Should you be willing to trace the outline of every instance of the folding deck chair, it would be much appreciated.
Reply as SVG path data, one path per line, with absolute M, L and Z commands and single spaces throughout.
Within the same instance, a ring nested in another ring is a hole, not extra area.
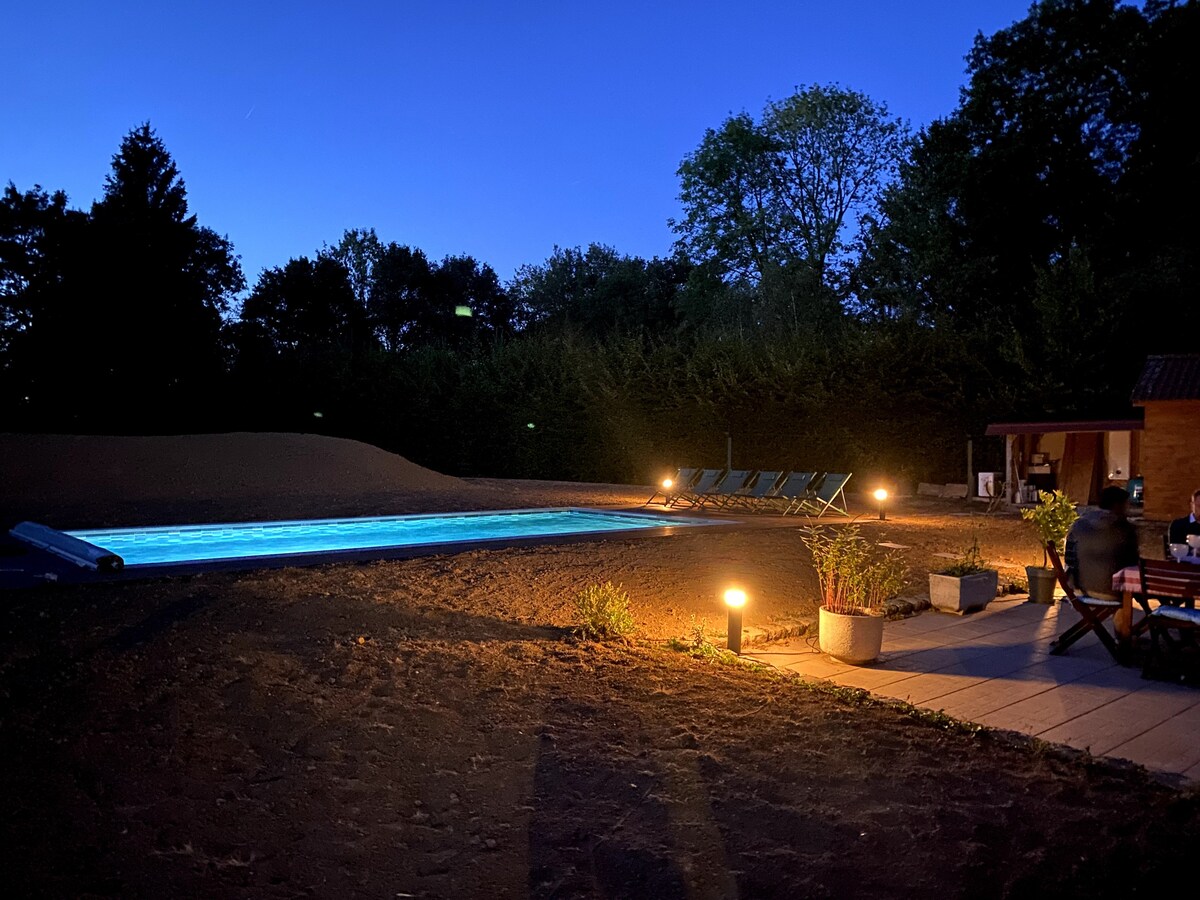
M 701 494 L 697 504 L 702 508 L 712 507 L 718 509 L 724 509 L 739 491 L 743 490 L 750 481 L 753 474 L 752 470 L 730 470 L 725 476 L 706 493 Z
M 1051 541 L 1046 543 L 1046 553 L 1069 603 L 1080 616 L 1080 621 L 1070 627 L 1051 643 L 1050 655 L 1060 655 L 1090 631 L 1094 633 L 1117 662 L 1122 661 L 1122 653 L 1115 639 L 1104 624 L 1110 618 L 1122 607 L 1122 601 L 1097 598 L 1076 594 L 1059 556 L 1055 542 Z
M 801 502 L 801 506 L 806 513 L 812 513 L 818 518 L 830 511 L 835 512 L 845 517 L 849 517 L 844 490 L 845 486 L 851 478 L 851 474 L 835 474 L 831 473 L 825 475 L 821 482 L 812 494 Z M 838 502 L 840 497 L 840 506 Z
M 1179 631 L 1181 641 L 1195 645 L 1200 631 L 1200 610 L 1195 608 L 1200 580 L 1200 566 L 1174 561 L 1149 560 L 1144 558 L 1139 561 L 1142 593 L 1139 599 L 1147 609 L 1151 596 L 1161 603 L 1142 620 L 1148 626 L 1151 638 L 1151 659 L 1157 662 L 1162 660 L 1164 645 L 1170 653 L 1178 650 L 1170 631 Z
M 781 515 L 785 515 L 798 510 L 803 501 L 810 496 L 812 483 L 819 477 L 817 472 L 793 472 L 789 473 L 773 492 L 764 497 L 761 506 L 765 508 L 774 506 L 779 509 Z
M 698 504 L 703 496 L 711 491 L 720 480 L 724 469 L 703 469 L 691 484 L 673 497 L 668 505 L 673 507 L 686 503 L 688 509 Z
M 759 473 L 757 477 L 751 485 L 742 489 L 731 496 L 728 506 L 745 506 L 756 511 L 760 511 L 764 503 L 776 488 L 782 473 L 781 471 L 768 471 Z
M 696 468 L 680 468 L 671 480 L 671 487 L 665 489 L 662 485 L 642 506 L 648 505 L 654 501 L 657 496 L 663 496 L 665 506 L 671 505 L 672 498 L 678 493 L 686 489 L 695 479 L 700 470 Z

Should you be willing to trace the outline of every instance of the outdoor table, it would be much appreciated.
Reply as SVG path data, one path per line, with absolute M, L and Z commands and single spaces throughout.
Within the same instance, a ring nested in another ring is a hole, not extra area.
M 1122 608 L 1114 617 L 1114 627 L 1119 643 L 1127 649 L 1133 638 L 1133 603 L 1135 595 L 1141 592 L 1142 585 L 1140 568 L 1136 565 L 1124 568 L 1114 574 L 1112 584 L 1114 592 L 1119 592 L 1122 597 Z M 1200 590 L 1200 564 L 1195 564 L 1194 587 Z M 1182 600 L 1184 595 L 1180 593 L 1178 597 Z

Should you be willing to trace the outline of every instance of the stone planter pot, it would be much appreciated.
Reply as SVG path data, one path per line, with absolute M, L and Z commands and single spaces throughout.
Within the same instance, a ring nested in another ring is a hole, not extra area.
M 986 607 L 997 594 L 998 582 L 998 571 L 991 570 L 962 577 L 930 573 L 930 596 L 931 604 L 935 609 L 958 614 L 981 610 Z
M 860 665 L 875 661 L 879 656 L 882 644 L 884 620 L 882 616 L 870 615 L 848 615 L 830 612 L 822 606 L 819 610 L 818 635 L 820 649 L 826 654 L 849 664 Z
M 1038 566 L 1027 566 L 1026 570 L 1029 587 L 1029 598 L 1031 602 L 1047 605 L 1052 605 L 1055 600 L 1055 592 L 1057 585 L 1057 578 L 1053 570 Z

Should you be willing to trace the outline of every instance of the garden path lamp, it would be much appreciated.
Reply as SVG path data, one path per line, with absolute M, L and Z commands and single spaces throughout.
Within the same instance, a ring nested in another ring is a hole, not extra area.
M 727 647 L 732 653 L 740 655 L 742 639 L 742 611 L 746 601 L 746 594 L 742 589 L 730 588 L 724 592 L 724 598 L 728 611 L 728 626 Z
M 889 496 L 888 491 L 883 488 L 879 488 L 874 491 L 873 495 L 878 505 L 878 517 L 881 521 L 886 520 L 886 511 L 885 504 Z
M 661 482 L 661 491 L 664 496 L 664 506 L 670 505 L 673 499 L 673 495 L 671 491 L 673 487 L 674 483 L 673 479 L 668 477 L 663 479 Z

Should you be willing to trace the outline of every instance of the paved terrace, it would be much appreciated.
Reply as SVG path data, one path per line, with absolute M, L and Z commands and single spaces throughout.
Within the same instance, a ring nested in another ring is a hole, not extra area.
M 1073 645 L 1065 656 L 1049 656 L 1050 641 L 1077 617 L 1067 605 L 1053 607 L 997 599 L 983 612 L 962 617 L 930 611 L 911 618 L 887 623 L 881 661 L 870 667 L 849 666 L 817 652 L 804 639 L 751 651 L 747 656 L 809 678 L 858 688 L 994 728 L 1014 730 L 1107 757 L 1128 759 L 1158 773 L 1193 783 L 1200 782 L 1200 689 L 1143 679 L 1139 669 L 1117 666 L 1093 634 Z

